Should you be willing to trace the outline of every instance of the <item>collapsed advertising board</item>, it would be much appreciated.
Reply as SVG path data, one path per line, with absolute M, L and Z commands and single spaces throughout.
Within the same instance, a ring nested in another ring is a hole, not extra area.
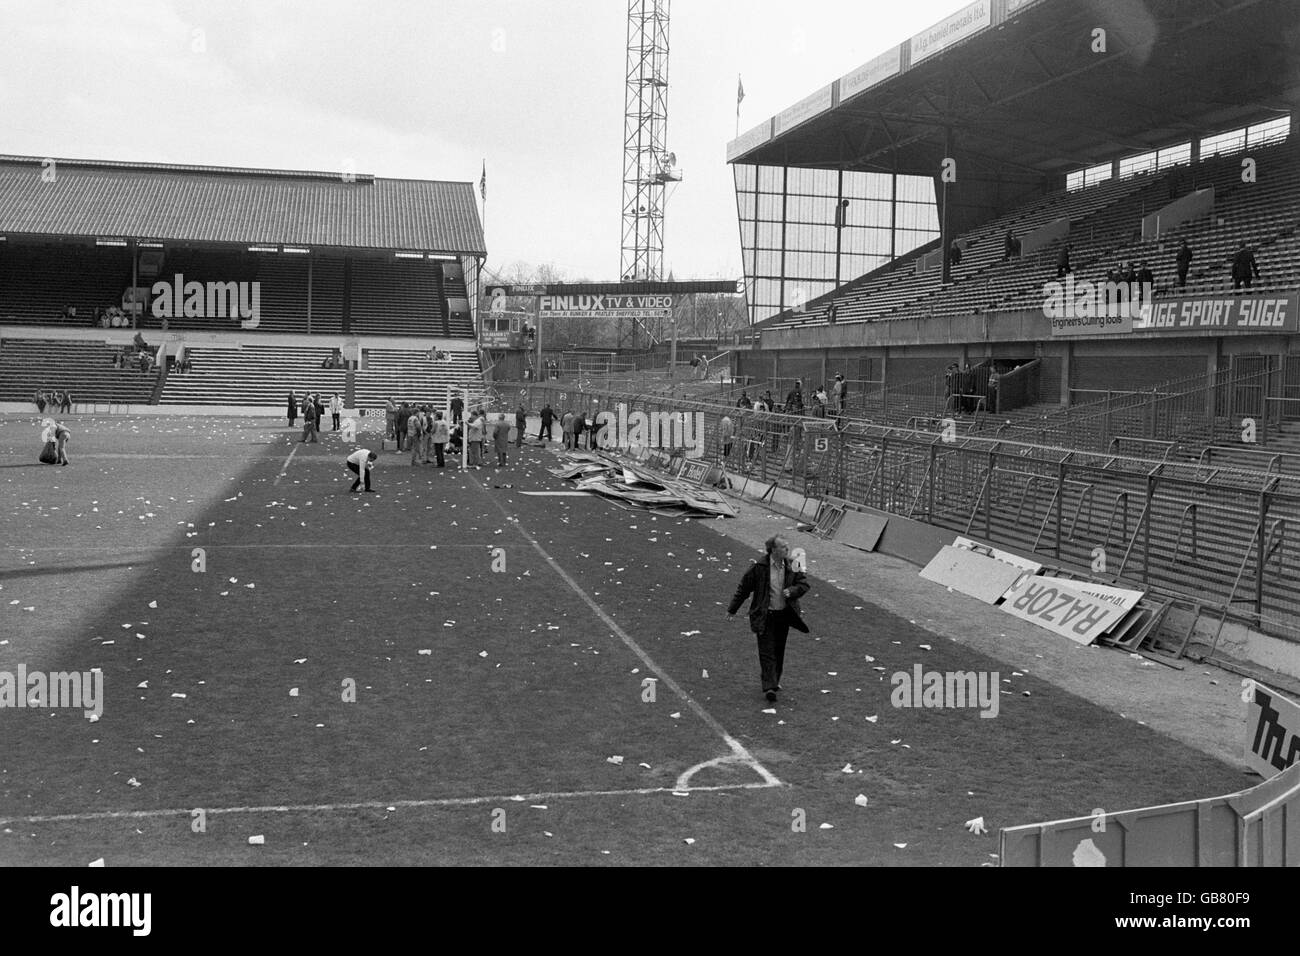
M 1022 577 L 1006 594 L 1001 606 L 1004 611 L 1081 644 L 1090 644 L 1112 627 L 1127 613 L 1109 599 L 1087 594 L 1079 589 L 1081 582 L 1068 582 L 1047 577 Z
M 540 317 L 563 318 L 631 319 L 670 318 L 673 310 L 673 295 L 570 295 L 558 296 L 544 295 L 539 298 L 539 313 Z
M 1248 764 L 1266 778 L 1274 776 L 1292 766 L 1300 755 L 1300 706 L 1285 698 L 1268 688 L 1252 680 L 1246 681 L 1247 689 L 1243 694 L 1246 704 L 1246 723 L 1245 756 Z

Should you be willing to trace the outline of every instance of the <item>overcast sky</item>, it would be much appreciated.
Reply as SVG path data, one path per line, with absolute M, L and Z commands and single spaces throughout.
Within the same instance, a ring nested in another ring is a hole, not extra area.
M 478 181 L 484 158 L 489 182 L 486 221 L 490 268 L 518 261 L 556 264 L 572 278 L 615 279 L 619 273 L 626 8 L 625 0 L 370 0 L 366 2 L 246 0 L 0 0 L 0 154 L 330 170 L 352 167 L 382 177 Z M 964 5 L 960 0 L 677 0 L 672 6 L 668 142 L 686 179 L 668 194 L 665 263 L 680 278 L 739 277 L 741 271 L 733 192 L 724 146 L 735 135 L 736 75 L 744 75 L 743 131 Z

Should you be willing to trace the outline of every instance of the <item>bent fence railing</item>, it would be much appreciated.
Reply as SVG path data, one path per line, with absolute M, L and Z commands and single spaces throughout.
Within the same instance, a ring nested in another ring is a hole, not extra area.
M 829 495 L 1041 554 L 1059 563 L 1092 570 L 1115 579 L 1182 596 L 1278 635 L 1300 640 L 1300 572 L 1296 535 L 1300 528 L 1300 476 L 1227 463 L 1175 459 L 1163 446 L 1119 441 L 1112 450 L 1086 450 L 850 421 L 750 412 L 715 403 L 548 385 L 520 385 L 520 400 L 534 411 L 549 403 L 555 411 L 608 412 L 606 443 L 619 444 L 618 421 L 640 411 L 652 424 L 642 441 L 662 447 L 690 443 L 688 454 L 699 455 L 728 469 L 810 497 Z M 719 437 L 723 417 L 730 419 L 732 439 L 724 445 Z M 670 427 L 682 415 L 689 416 L 690 430 Z M 515 401 L 506 386 L 501 387 L 508 403 Z

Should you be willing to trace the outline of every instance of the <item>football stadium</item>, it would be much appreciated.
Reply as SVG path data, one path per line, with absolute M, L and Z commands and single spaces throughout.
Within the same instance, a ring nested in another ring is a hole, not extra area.
M 1300 865 L 1300 147 L 1300 7 L 1290 0 L 974 0 L 822 87 L 784 89 L 786 110 L 717 134 L 713 163 L 728 169 L 743 274 L 677 280 L 664 267 L 665 201 L 682 177 L 665 145 L 668 0 L 629 0 L 622 264 L 597 281 L 521 280 L 494 271 L 484 221 L 487 177 L 444 182 L 359 172 L 0 154 L 0 863 L 15 867 L 423 865 L 565 866 L 1256 867 Z

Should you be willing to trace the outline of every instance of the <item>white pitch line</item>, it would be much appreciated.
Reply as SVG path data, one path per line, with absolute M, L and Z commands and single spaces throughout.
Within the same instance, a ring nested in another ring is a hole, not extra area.
M 774 775 L 736 739 L 700 704 L 670 676 L 595 602 L 522 525 L 518 519 L 510 521 L 511 516 L 497 498 L 491 498 L 496 507 L 552 568 L 606 626 L 674 693 L 708 726 L 724 740 L 737 760 L 748 765 L 763 778 L 766 786 L 782 786 L 782 782 Z
M 638 796 L 672 793 L 691 793 L 754 789 L 766 789 L 781 784 L 765 782 L 752 782 L 735 784 L 691 787 L 660 787 L 628 789 L 552 792 L 524 794 L 387 801 L 368 801 L 351 803 L 178 808 L 131 811 L 110 811 L 0 818 L 0 825 L 9 826 L 14 825 L 98 821 L 124 819 L 144 819 L 192 815 L 197 809 L 208 815 L 250 815 L 280 813 L 333 812 L 353 810 L 412 809 L 469 806 L 493 803 L 500 804 L 600 797 Z
M 280 472 L 273 483 L 273 485 L 278 485 L 280 481 L 286 474 L 289 466 L 292 460 L 301 446 L 301 444 L 295 444 L 289 455 L 285 461 Z

